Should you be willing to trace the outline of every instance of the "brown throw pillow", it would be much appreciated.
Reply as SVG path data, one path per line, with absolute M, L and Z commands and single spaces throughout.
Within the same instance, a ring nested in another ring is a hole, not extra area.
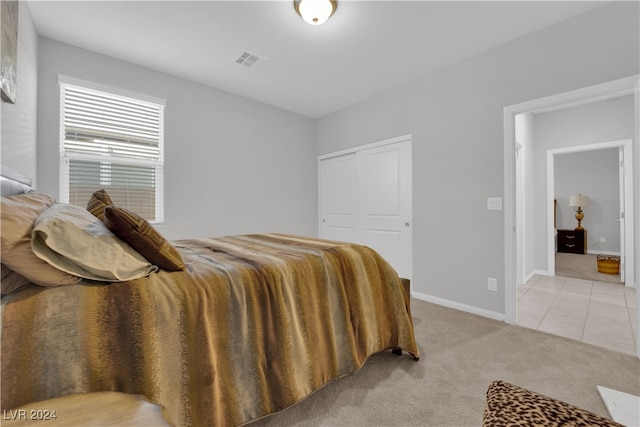
M 114 206 L 107 206 L 104 211 L 104 221 L 106 226 L 110 230 L 117 236 L 135 249 L 149 261 L 160 268 L 171 271 L 183 270 L 185 266 L 179 251 L 168 241 L 154 229 L 148 221 L 136 214 L 125 209 Z
M 114 205 L 110 197 L 107 192 L 103 188 L 93 193 L 87 205 L 87 210 L 92 214 L 104 222 L 104 210 L 106 206 Z

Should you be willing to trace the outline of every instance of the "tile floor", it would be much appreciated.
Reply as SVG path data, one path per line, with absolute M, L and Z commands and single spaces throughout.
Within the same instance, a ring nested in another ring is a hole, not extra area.
M 638 313 L 636 294 L 636 289 L 622 285 L 565 277 L 536 275 L 526 283 L 518 287 L 518 315 L 517 324 L 523 326 L 581 341 L 629 354 L 636 354 L 635 339 L 636 317 Z

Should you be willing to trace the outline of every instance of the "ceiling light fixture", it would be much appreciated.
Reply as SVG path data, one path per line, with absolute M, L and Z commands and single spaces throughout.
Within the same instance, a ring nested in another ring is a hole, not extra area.
M 297 13 L 308 23 L 312 25 L 319 25 L 324 23 L 334 13 L 337 8 L 337 0 L 294 0 L 294 7 Z

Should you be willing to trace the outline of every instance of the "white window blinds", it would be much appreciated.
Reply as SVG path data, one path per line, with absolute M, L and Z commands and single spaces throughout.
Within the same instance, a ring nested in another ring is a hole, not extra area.
M 164 101 L 153 102 L 143 99 L 69 83 L 61 79 L 61 201 L 85 207 L 93 192 L 102 189 L 106 190 L 115 205 L 131 210 L 153 223 L 163 222 L 163 123 Z

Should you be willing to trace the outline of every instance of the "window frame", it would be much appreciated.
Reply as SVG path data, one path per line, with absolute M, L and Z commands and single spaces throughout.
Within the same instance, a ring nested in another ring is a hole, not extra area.
M 114 163 L 131 166 L 138 166 L 153 167 L 155 182 L 154 190 L 155 196 L 155 218 L 147 220 L 153 224 L 164 224 L 164 116 L 166 104 L 165 100 L 100 84 L 66 76 L 60 75 L 58 77 L 60 99 L 59 148 L 59 157 L 60 161 L 59 172 L 60 201 L 68 204 L 70 197 L 70 181 L 69 164 L 72 160 L 96 162 L 100 159 L 95 156 L 79 153 L 67 152 L 65 148 L 65 124 L 66 88 L 72 88 L 89 93 L 104 94 L 117 99 L 121 99 L 127 102 L 133 102 L 148 105 L 159 109 L 158 120 L 158 159 L 140 159 L 105 156 L 104 163 L 108 163 L 109 158 L 115 159 Z

